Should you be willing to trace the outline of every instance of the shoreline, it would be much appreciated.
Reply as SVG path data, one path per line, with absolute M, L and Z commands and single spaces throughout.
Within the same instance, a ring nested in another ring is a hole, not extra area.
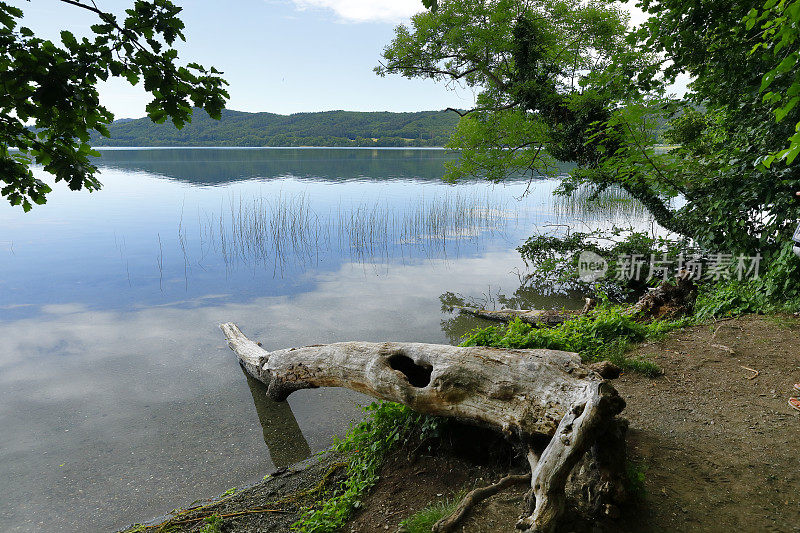
M 791 490 L 799 481 L 791 450 L 770 443 L 791 441 L 800 415 L 786 406 L 785 398 L 798 378 L 786 369 L 800 369 L 797 334 L 800 329 L 800 318 L 779 313 L 766 315 L 752 314 L 679 328 L 661 339 L 649 340 L 631 347 L 630 357 L 651 359 L 664 370 L 657 378 L 639 373 L 626 373 L 612 382 L 629 404 L 622 416 L 630 421 L 627 440 L 632 479 L 632 501 L 623 507 L 621 516 L 605 517 L 587 524 L 608 533 L 676 532 L 689 530 L 768 529 L 787 532 L 800 516 L 800 502 Z M 399 532 L 404 520 L 457 499 L 459 492 L 493 482 L 503 473 L 447 450 L 419 453 L 422 446 L 392 451 L 379 471 L 376 484 L 358 499 L 358 504 L 341 531 L 364 533 Z M 120 531 L 128 533 L 160 530 L 158 526 L 175 525 L 177 531 L 191 531 L 207 516 L 215 515 L 223 531 L 241 533 L 253 531 L 288 532 L 299 517 L 303 506 L 326 498 L 346 470 L 337 466 L 348 457 L 326 451 L 268 476 L 265 480 L 231 494 L 200 502 L 198 506 L 171 514 L 172 521 L 165 524 L 162 517 Z M 525 510 L 525 486 L 493 496 L 476 506 L 464 522 L 465 531 L 484 533 L 512 530 L 517 516 Z M 757 368 L 760 374 L 751 379 L 744 367 Z M 787 496 L 779 502 L 773 496 L 776 490 Z M 737 453 L 727 453 L 732 445 Z
M 212 498 L 196 500 L 190 505 L 141 522 L 137 522 L 116 530 L 119 533 L 137 533 L 162 530 L 177 526 L 189 527 L 204 522 L 207 517 L 219 516 L 222 520 L 247 515 L 249 519 L 243 523 L 236 521 L 226 522 L 225 531 L 246 533 L 252 531 L 289 531 L 290 526 L 300 518 L 303 506 L 316 501 L 321 494 L 341 476 L 344 464 L 342 455 L 328 449 L 292 465 L 276 469 L 261 480 L 243 487 L 235 487 Z
M 432 147 L 424 146 L 407 146 L 403 147 L 389 146 L 275 146 L 248 146 L 188 145 L 184 146 L 180 145 L 171 146 L 163 145 L 157 145 L 155 146 L 93 146 L 92 148 L 96 150 L 162 150 L 185 149 L 208 150 L 292 150 L 296 149 L 309 150 L 323 149 L 342 150 L 392 150 L 396 151 L 409 150 L 432 151 L 457 151 L 441 146 L 436 146 Z

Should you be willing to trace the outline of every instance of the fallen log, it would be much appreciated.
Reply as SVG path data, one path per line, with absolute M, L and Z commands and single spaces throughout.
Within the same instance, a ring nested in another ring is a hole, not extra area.
M 637 301 L 624 312 L 641 320 L 657 319 L 662 320 L 672 320 L 693 314 L 697 293 L 697 287 L 690 275 L 683 270 L 675 279 L 674 283 L 668 280 L 663 281 L 657 286 L 649 289 Z M 467 306 L 452 306 L 451 308 L 463 313 L 491 320 L 507 322 L 517 319 L 536 327 L 549 327 L 558 326 L 569 320 L 590 312 L 595 307 L 595 301 L 587 297 L 586 304 L 582 310 L 518 310 L 512 309 L 490 310 Z
M 267 395 L 280 402 L 296 390 L 321 387 L 344 387 L 381 399 L 402 403 L 421 413 L 455 418 L 467 423 L 491 427 L 519 440 L 525 447 L 532 474 L 531 483 L 534 500 L 530 514 L 520 521 L 518 528 L 537 533 L 554 532 L 565 509 L 567 477 L 583 455 L 607 429 L 615 425 L 614 418 L 624 407 L 624 402 L 612 386 L 583 364 L 577 354 L 553 350 L 534 350 L 469 347 L 415 343 L 389 343 L 349 342 L 284 349 L 268 352 L 246 337 L 234 323 L 220 325 L 230 346 L 247 372 L 267 385 Z
M 578 313 L 573 311 L 531 310 L 521 310 L 509 309 L 491 310 L 478 308 L 467 306 L 453 306 L 453 308 L 463 314 L 467 314 L 481 318 L 504 322 L 509 322 L 515 319 L 518 319 L 525 323 L 538 327 L 556 326 L 561 324 L 570 319 L 574 318 Z
M 510 309 L 490 310 L 467 306 L 462 306 L 454 305 L 451 309 L 457 310 L 461 313 L 496 321 L 509 322 L 515 319 L 518 319 L 525 323 L 538 327 L 549 327 L 561 325 L 566 321 L 587 313 L 595 306 L 595 300 L 587 298 L 585 307 L 580 310 L 522 310 Z

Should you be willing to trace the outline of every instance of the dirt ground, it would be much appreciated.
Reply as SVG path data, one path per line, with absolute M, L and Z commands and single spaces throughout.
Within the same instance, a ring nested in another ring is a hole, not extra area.
M 630 458 L 645 472 L 643 499 L 617 522 L 592 524 L 589 531 L 652 532 L 800 532 L 800 413 L 786 405 L 794 383 L 800 382 L 800 321 L 790 317 L 749 316 L 677 331 L 658 342 L 640 345 L 632 353 L 654 360 L 664 371 L 663 375 L 654 379 L 635 374 L 623 374 L 614 384 L 629 404 L 623 414 L 631 422 L 628 438 Z M 459 490 L 496 481 L 503 473 L 502 465 L 487 465 L 456 458 L 407 457 L 397 454 L 384 469 L 382 479 L 364 502 L 364 509 L 344 530 L 358 533 L 396 531 L 401 520 L 430 502 L 451 496 Z M 480 504 L 461 529 L 468 533 L 510 531 L 523 509 L 524 488 L 504 492 Z
M 787 317 L 750 316 L 676 332 L 663 341 L 638 347 L 636 353 L 647 356 L 659 364 L 665 375 L 653 380 L 634 375 L 623 376 L 614 384 L 629 403 L 624 415 L 631 420 L 629 446 L 633 457 L 646 468 L 645 484 L 647 491 L 641 527 L 645 531 L 800 531 L 800 414 L 787 405 L 794 383 L 800 382 L 800 321 Z

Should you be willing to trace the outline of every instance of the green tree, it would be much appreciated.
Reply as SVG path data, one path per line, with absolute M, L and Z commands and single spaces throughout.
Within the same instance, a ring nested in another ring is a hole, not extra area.
M 136 0 L 122 18 L 97 8 L 94 3 L 77 0 L 60 0 L 78 9 L 88 10 L 97 16 L 98 23 L 90 27 L 94 36 L 78 39 L 68 30 L 61 31 L 59 43 L 39 38 L 29 28 L 18 26 L 23 11 L 4 2 L 0 2 L 0 83 L 3 87 L 0 103 L 0 193 L 13 205 L 21 205 L 26 212 L 35 204 L 43 204 L 51 188 L 33 175 L 30 166 L 34 162 L 75 191 L 83 188 L 93 190 L 101 187 L 89 156 L 97 155 L 90 147 L 89 140 L 92 130 L 108 136 L 107 125 L 113 121 L 113 116 L 99 101 L 97 82 L 119 76 L 134 84 L 141 83 L 153 98 L 146 108 L 148 116 L 155 122 L 162 122 L 169 118 L 179 128 L 191 119 L 193 106 L 205 109 L 212 117 L 218 118 L 228 97 L 220 71 L 193 63 L 183 66 L 177 64 L 176 40 L 184 40 L 182 21 L 178 17 L 182 9 L 168 0 Z
M 745 18 L 746 28 L 750 30 L 757 28 L 762 30 L 762 41 L 751 50 L 752 55 L 762 48 L 772 52 L 771 69 L 762 77 L 761 92 L 771 88 L 762 99 L 776 106 L 774 112 L 777 123 L 783 121 L 797 106 L 800 101 L 800 70 L 797 65 L 800 54 L 800 1 L 768 0 L 760 11 L 754 7 L 750 10 Z M 791 165 L 800 152 L 800 121 L 793 123 L 794 130 L 788 140 L 788 147 L 767 156 L 764 163 L 768 168 L 776 159 L 785 160 L 786 164 Z M 785 83 L 775 84 L 776 79 Z M 783 85 L 783 89 L 771 87 Z
M 450 146 L 462 150 L 462 161 L 450 168 L 450 177 L 473 173 L 497 181 L 516 171 L 539 175 L 556 171 L 555 160 L 578 163 L 578 167 L 565 185 L 568 190 L 588 181 L 602 189 L 618 184 L 649 206 L 662 225 L 679 232 L 685 230 L 664 198 L 682 193 L 675 183 L 654 180 L 646 169 L 653 157 L 650 147 L 656 123 L 651 118 L 654 109 L 662 104 L 658 84 L 652 81 L 658 65 L 650 55 L 636 49 L 627 32 L 628 13 L 608 2 L 584 2 L 568 0 L 544 0 L 526 3 L 509 0 L 450 0 L 439 2 L 436 9 L 413 16 L 410 27 L 398 26 L 394 40 L 383 52 L 383 63 L 375 70 L 381 75 L 396 73 L 409 77 L 424 77 L 448 83 L 461 83 L 479 90 L 476 108 L 464 112 Z
M 514 170 L 543 175 L 554 159 L 577 163 L 562 185 L 564 193 L 585 185 L 599 192 L 609 187 L 620 187 L 642 202 L 663 227 L 694 240 L 711 250 L 771 254 L 783 247 L 800 212 L 790 193 L 800 187 L 797 170 L 780 164 L 766 169 L 764 155 L 781 149 L 798 121 L 797 90 L 791 84 L 796 70 L 785 71 L 790 60 L 780 59 L 784 73 L 773 77 L 774 93 L 788 96 L 780 113 L 788 115 L 782 123 L 774 120 L 771 102 L 762 102 L 762 79 L 776 66 L 773 51 L 752 48 L 762 37 L 763 28 L 742 21 L 758 4 L 752 0 L 642 0 L 639 5 L 653 17 L 639 30 L 627 31 L 625 15 L 608 2 L 469 0 L 442 0 L 432 11 L 413 16 L 410 27 L 399 26 L 394 40 L 385 50 L 377 73 L 429 78 L 448 83 L 462 83 L 479 89 L 476 108 L 464 113 L 450 146 L 461 149 L 464 157 L 450 175 L 476 174 L 498 181 Z M 665 98 L 665 87 L 679 72 L 687 72 L 694 78 L 689 95 L 683 102 Z M 673 120 L 665 138 L 682 146 L 668 153 L 657 153 L 652 147 L 667 118 Z M 789 3 L 768 1 L 775 8 L 800 10 Z
M 744 253 L 774 255 L 787 243 L 800 212 L 792 194 L 800 184 L 798 169 L 784 164 L 765 166 L 765 156 L 783 148 L 800 116 L 797 109 L 786 108 L 786 121 L 774 121 L 772 103 L 762 98 L 763 80 L 771 78 L 775 93 L 788 93 L 792 76 L 768 74 L 777 66 L 772 48 L 753 47 L 763 39 L 764 28 L 745 20 L 761 7 L 761 0 L 665 0 L 661 1 L 643 0 L 642 7 L 652 16 L 639 35 L 643 46 L 661 52 L 668 80 L 682 70 L 694 78 L 685 101 L 693 110 L 674 122 L 672 140 L 683 146 L 661 160 L 671 163 L 670 172 L 674 178 L 684 183 L 686 204 L 679 214 L 690 229 L 688 234 L 709 248 Z

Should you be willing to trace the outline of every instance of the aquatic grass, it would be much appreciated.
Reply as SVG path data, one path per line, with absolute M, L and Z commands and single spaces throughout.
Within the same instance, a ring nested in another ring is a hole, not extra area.
M 207 214 L 200 220 L 202 253 L 204 257 L 208 250 L 213 250 L 220 255 L 227 269 L 237 264 L 271 266 L 277 274 L 291 261 L 304 265 L 315 264 L 328 252 L 346 254 L 355 262 L 388 262 L 397 253 L 402 258 L 416 254 L 431 258 L 445 258 L 450 248 L 457 251 L 460 243 L 471 242 L 477 244 L 479 235 L 500 234 L 516 217 L 516 211 L 510 211 L 501 202 L 493 200 L 488 194 L 465 194 L 458 192 L 413 199 L 402 208 L 383 203 L 340 205 L 335 212 L 319 213 L 312 208 L 309 198 L 302 194 L 280 194 L 272 198 L 255 197 L 248 200 L 241 197 L 231 197 L 219 214 Z M 179 226 L 179 241 L 185 232 L 182 220 Z
M 596 221 L 614 219 L 622 217 L 648 218 L 649 214 L 644 205 L 624 190 L 618 187 L 609 187 L 599 191 L 594 187 L 584 185 L 577 188 L 569 194 L 554 194 L 552 208 L 556 215 L 562 217 L 576 217 L 583 221 Z

